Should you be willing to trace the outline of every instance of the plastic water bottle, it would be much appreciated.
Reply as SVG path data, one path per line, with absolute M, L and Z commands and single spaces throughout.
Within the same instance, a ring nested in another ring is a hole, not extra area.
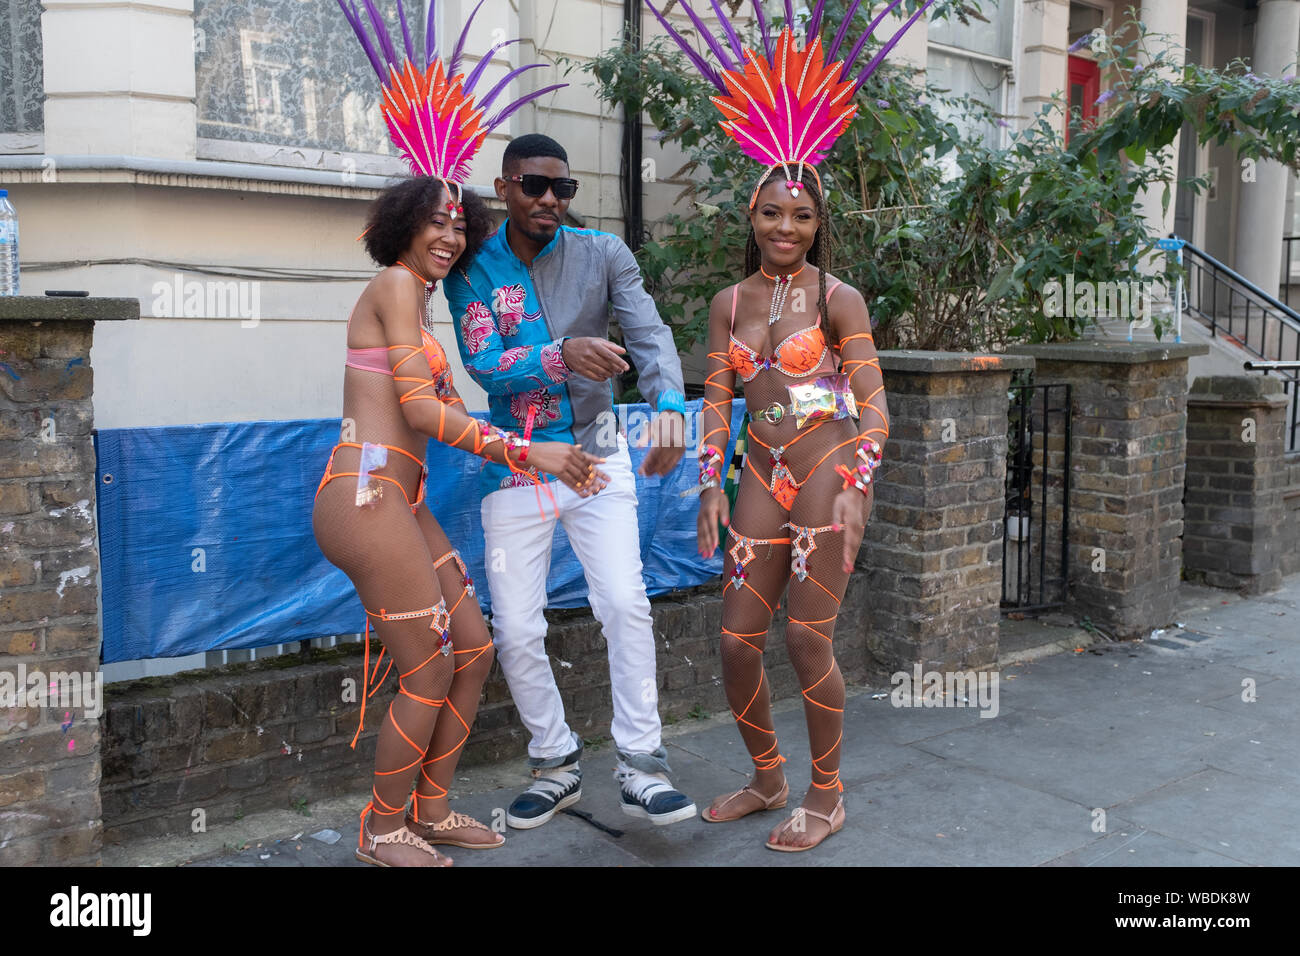
M 0 295 L 19 295 L 19 270 L 18 221 L 16 212 L 8 197 L 8 191 L 0 188 Z

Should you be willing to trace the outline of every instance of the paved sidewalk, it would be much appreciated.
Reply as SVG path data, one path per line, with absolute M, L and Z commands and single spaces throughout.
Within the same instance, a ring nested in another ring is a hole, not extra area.
M 1293 575 L 1277 593 L 1246 599 L 1229 592 L 1183 586 L 1178 627 L 1140 643 L 1096 642 L 1058 616 L 1040 621 L 1005 621 L 997 716 L 982 719 L 973 694 L 970 707 L 895 707 L 876 696 L 890 688 L 855 688 L 848 702 L 842 774 L 848 818 L 844 830 L 810 853 L 777 854 L 762 846 L 783 810 L 720 826 L 693 820 L 660 829 L 624 816 L 619 809 L 609 744 L 585 758 L 582 809 L 617 835 L 565 814 L 535 831 L 507 831 L 507 846 L 491 851 L 450 850 L 457 866 L 594 865 L 921 865 L 1184 866 L 1293 865 L 1300 861 L 1300 763 L 1296 758 L 1300 727 L 1300 575 Z M 313 805 L 311 819 L 287 814 L 244 821 L 240 833 L 209 834 L 207 846 L 178 843 L 105 849 L 105 864 L 176 863 L 211 866 L 361 866 L 353 857 L 363 796 Z M 714 795 L 743 786 L 751 766 L 731 719 L 725 715 L 665 728 L 675 782 L 703 807 Z M 489 823 L 525 784 L 524 761 L 466 770 L 455 807 Z M 793 798 L 808 785 L 809 756 L 801 706 L 788 700 L 777 707 L 776 726 L 786 754 Z M 310 837 L 324 827 L 342 834 L 332 846 Z

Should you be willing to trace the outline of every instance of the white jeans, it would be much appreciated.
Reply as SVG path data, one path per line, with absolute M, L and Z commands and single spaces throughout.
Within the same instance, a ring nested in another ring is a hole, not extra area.
M 492 599 L 492 621 L 495 650 L 521 719 L 532 736 L 529 746 L 530 763 L 540 766 L 571 753 L 575 746 L 544 643 L 548 625 L 543 615 L 556 511 L 584 571 L 593 615 L 601 625 L 607 645 L 614 716 L 610 730 L 618 750 L 642 770 L 662 769 L 661 725 L 658 713 L 654 639 L 639 550 L 635 480 L 623 441 L 601 468 L 610 476 L 610 484 L 596 495 L 585 499 L 559 481 L 551 484 L 557 507 L 542 495 L 546 516 L 539 514 L 537 495 L 532 487 L 500 489 L 485 496 L 481 508 L 486 548 L 486 571 Z

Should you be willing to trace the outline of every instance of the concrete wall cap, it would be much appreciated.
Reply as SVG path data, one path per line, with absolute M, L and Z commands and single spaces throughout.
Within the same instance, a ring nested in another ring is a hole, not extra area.
M 139 300 L 134 298 L 107 297 L 17 296 L 0 296 L 0 321 L 106 321 L 139 319 L 142 309 Z
M 1080 341 L 1076 342 L 1007 346 L 1008 353 L 1032 356 L 1040 360 L 1069 362 L 1119 364 L 1142 364 L 1186 359 L 1196 355 L 1209 354 L 1209 346 L 1197 343 L 1144 343 Z
M 1203 376 L 1196 378 L 1190 390 L 1190 395 L 1239 400 L 1261 398 L 1274 394 L 1282 394 L 1284 390 L 1282 380 L 1257 373 L 1252 375 L 1230 376 Z
M 973 372 L 1000 372 L 1007 373 L 1020 369 L 1032 369 L 1036 361 L 1031 357 L 999 354 L 912 350 L 890 350 L 879 352 L 882 370 L 897 372 L 942 373 Z

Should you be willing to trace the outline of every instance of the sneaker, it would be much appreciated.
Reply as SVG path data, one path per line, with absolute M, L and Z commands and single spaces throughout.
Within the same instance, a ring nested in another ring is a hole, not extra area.
M 581 796 L 581 771 L 576 761 L 557 768 L 536 768 L 532 770 L 534 783 L 513 801 L 507 811 L 506 821 L 509 826 L 516 829 L 528 829 L 538 827 L 549 821 L 557 812 L 578 802 Z
M 638 770 L 620 762 L 613 775 L 620 786 L 621 804 L 624 814 L 648 820 L 655 825 L 667 825 L 694 817 L 697 811 L 694 803 L 685 795 L 673 787 L 667 775 L 663 773 L 650 773 Z

